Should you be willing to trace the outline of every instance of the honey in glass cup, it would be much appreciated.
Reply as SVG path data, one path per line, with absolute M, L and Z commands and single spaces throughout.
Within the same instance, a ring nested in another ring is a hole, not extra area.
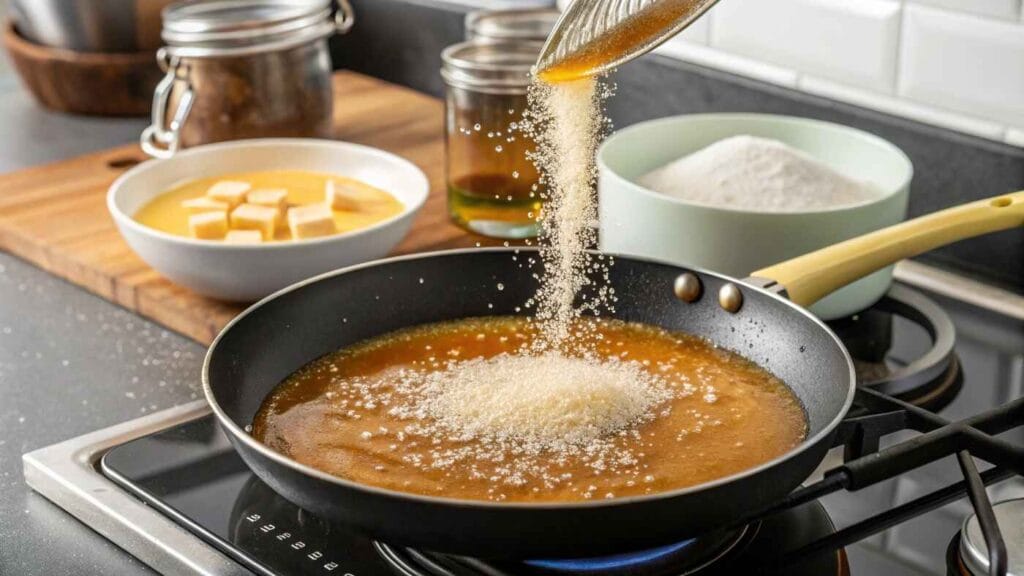
M 519 124 L 527 105 L 527 91 L 530 81 L 530 70 L 543 46 L 539 42 L 474 40 L 450 46 L 442 52 L 442 75 L 446 84 L 446 173 L 449 215 L 456 224 L 478 234 L 499 238 L 516 239 L 536 236 L 542 207 L 542 189 L 537 171 L 527 154 L 536 148 L 534 141 L 520 130 Z

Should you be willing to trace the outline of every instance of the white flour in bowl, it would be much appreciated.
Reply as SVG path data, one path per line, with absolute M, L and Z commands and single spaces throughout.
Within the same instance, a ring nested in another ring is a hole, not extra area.
M 869 184 L 846 177 L 803 152 L 778 141 L 746 135 L 723 139 L 701 150 L 665 165 L 639 178 L 639 184 L 664 195 L 698 204 L 766 212 L 791 212 L 833 208 L 861 203 L 879 196 L 879 191 Z

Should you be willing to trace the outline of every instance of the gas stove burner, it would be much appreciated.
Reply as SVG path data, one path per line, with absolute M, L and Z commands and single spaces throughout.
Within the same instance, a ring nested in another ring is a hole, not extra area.
M 540 559 L 517 561 L 488 561 L 472 558 L 419 551 L 414 549 L 394 547 L 379 542 L 375 543 L 379 553 L 401 573 L 410 576 L 466 576 L 475 575 L 498 576 L 524 575 L 535 576 L 561 576 L 576 575 L 597 576 L 609 574 L 647 576 L 664 576 L 696 573 L 703 567 L 711 564 L 738 546 L 744 545 L 757 530 L 745 527 L 741 530 L 717 533 L 644 550 L 597 557 L 586 557 L 567 559 Z
M 963 378 L 959 360 L 954 352 L 955 328 L 949 316 L 934 302 L 918 292 L 901 285 L 894 285 L 884 297 L 869 308 L 850 317 L 828 322 L 830 326 L 841 339 L 853 358 L 860 386 L 868 387 L 929 410 L 938 410 L 949 404 L 960 390 Z
M 850 574 L 845 552 L 822 552 L 802 558 L 799 562 L 772 570 L 768 569 L 773 559 L 798 548 L 812 539 L 834 533 L 834 527 L 827 513 L 819 502 L 811 502 L 772 515 L 739 531 L 723 532 L 637 552 L 590 558 L 543 560 L 488 560 L 430 552 L 374 542 L 378 552 L 400 576 L 641 576 L 722 576 L 743 573 L 828 576 Z
M 706 549 L 713 555 L 722 555 L 732 546 L 721 547 L 725 544 L 735 544 L 739 538 L 726 537 L 723 545 L 715 539 L 709 544 L 706 539 L 691 539 L 647 550 L 597 557 L 566 559 L 549 559 L 527 560 L 522 563 L 537 570 L 561 574 L 598 574 L 642 571 L 649 574 L 651 567 L 664 565 L 671 566 L 678 566 L 680 556 L 688 556 L 687 565 L 694 561 L 688 559 L 700 557 L 700 548 Z

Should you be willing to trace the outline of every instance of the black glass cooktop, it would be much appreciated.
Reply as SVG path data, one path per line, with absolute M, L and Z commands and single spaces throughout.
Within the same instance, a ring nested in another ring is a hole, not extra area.
M 102 472 L 255 572 L 268 575 L 350 574 L 354 576 L 392 575 L 368 539 L 344 534 L 315 520 L 275 494 L 252 474 L 235 452 L 210 415 L 112 448 L 102 459 Z
M 737 567 L 765 566 L 776 553 L 794 549 L 811 539 L 835 530 L 822 505 L 814 502 L 768 518 L 735 534 L 715 535 L 713 542 L 686 541 L 652 550 L 604 558 L 568 560 L 492 561 L 455 557 L 378 544 L 337 525 L 327 524 L 280 497 L 248 470 L 210 415 L 125 443 L 110 450 L 101 460 L 104 474 L 254 572 L 266 575 L 295 575 L 334 574 L 354 576 L 401 575 L 488 576 L 504 575 L 639 574 L 649 576 L 688 573 L 695 567 L 711 563 L 726 570 L 707 568 L 699 570 L 699 574 L 732 574 Z M 830 553 L 803 560 L 783 572 L 789 574 L 843 574 L 841 554 Z

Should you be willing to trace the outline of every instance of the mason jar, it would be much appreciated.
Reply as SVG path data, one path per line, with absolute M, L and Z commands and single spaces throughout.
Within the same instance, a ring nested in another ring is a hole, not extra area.
M 501 41 L 518 40 L 544 42 L 562 13 L 558 9 L 552 8 L 530 8 L 524 9 L 477 11 L 469 13 L 465 19 L 465 35 L 467 40 L 480 40 Z
M 150 126 L 141 135 L 142 148 L 153 157 L 170 157 L 180 148 L 221 141 L 261 137 L 331 137 L 333 126 L 332 64 L 326 40 L 333 34 L 347 32 L 353 24 L 353 14 L 347 0 L 339 0 L 336 12 L 333 0 L 190 0 L 169 5 L 163 12 L 162 38 L 166 45 L 158 51 L 158 61 L 166 73 L 155 92 Z
M 448 47 L 442 53 L 442 76 L 446 85 L 446 178 L 449 215 L 456 224 L 470 231 L 490 237 L 516 239 L 536 236 L 542 204 L 542 191 L 537 171 L 527 154 L 536 148 L 533 139 L 522 131 L 521 121 L 526 107 L 531 68 L 540 52 L 543 43 L 518 41 L 468 41 Z

